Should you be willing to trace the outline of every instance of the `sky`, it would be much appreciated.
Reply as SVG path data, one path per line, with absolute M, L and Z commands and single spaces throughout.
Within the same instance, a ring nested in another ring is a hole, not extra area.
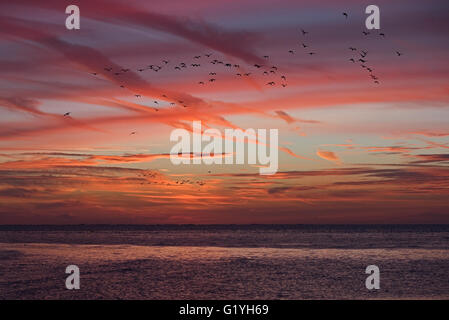
M 15 0 L 0 4 L 0 224 L 58 224 L 103 223 L 145 224 L 360 223 L 449 223 L 449 38 L 448 2 L 444 1 L 376 1 L 380 11 L 380 30 L 367 30 L 365 25 L 367 1 L 290 1 L 244 0 L 234 1 L 112 0 L 46 1 Z M 208 165 L 204 164 L 174 165 L 170 160 L 172 131 L 179 128 L 191 131 L 193 121 L 201 121 L 203 128 L 279 129 L 279 169 L 275 175 L 260 175 L 258 164 Z M 67 30 L 65 8 L 72 3 L 80 7 L 80 30 Z

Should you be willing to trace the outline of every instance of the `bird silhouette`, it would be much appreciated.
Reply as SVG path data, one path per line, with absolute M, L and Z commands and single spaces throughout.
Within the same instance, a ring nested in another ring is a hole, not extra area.
M 303 48 L 307 48 L 309 46 L 303 43 L 302 44 Z
M 141 97 L 141 95 L 137 94 L 135 94 L 135 97 Z
M 254 67 L 259 68 L 263 67 L 262 66 L 257 64 L 254 64 Z
M 129 134 L 132 135 L 133 135 L 137 133 L 137 132 L 134 131 Z
M 352 58 L 348 59 L 353 62 L 354 64 L 355 62 L 356 61 Z
M 361 32 L 365 35 L 365 36 L 371 33 L 364 31 Z
M 379 33 L 380 36 L 385 37 L 385 34 L 383 33 Z
M 305 29 L 301 29 L 301 31 L 304 36 L 310 32 L 303 30 Z
M 317 54 L 314 52 L 310 52 L 307 54 L 312 55 Z
M 353 47 L 349 47 L 350 50 L 352 51 L 356 51 L 357 49 Z
M 401 56 L 403 54 L 397 51 L 396 52 L 397 56 Z
M 348 14 L 345 12 L 341 13 L 343 14 L 344 17 L 345 15 L 346 20 L 348 18 Z
M 269 57 L 270 56 L 267 55 L 263 56 L 265 59 L 268 59 Z
M 292 54 L 294 54 L 294 51 L 292 50 L 287 51 Z
M 71 112 L 68 112 L 63 115 L 65 117 L 66 117 L 70 116 Z

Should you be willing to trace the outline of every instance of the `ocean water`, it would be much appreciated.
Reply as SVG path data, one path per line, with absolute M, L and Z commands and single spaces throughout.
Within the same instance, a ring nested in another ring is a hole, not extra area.
M 387 225 L 365 226 L 295 225 L 155 226 L 0 226 L 0 299 L 449 299 L 449 225 Z M 65 285 L 65 267 L 74 264 L 81 269 L 81 290 L 66 290 Z M 380 290 L 368 290 L 365 286 L 365 267 L 373 264 L 380 268 Z

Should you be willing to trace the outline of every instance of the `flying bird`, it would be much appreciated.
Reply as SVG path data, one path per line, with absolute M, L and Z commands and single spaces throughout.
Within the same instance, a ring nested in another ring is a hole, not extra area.
M 307 45 L 303 43 L 302 42 L 302 46 L 305 48 L 309 47 L 307 46 L 309 45 Z
M 401 54 L 403 53 L 401 53 L 397 51 L 396 50 L 396 54 L 399 56 L 403 55 Z
M 343 14 L 344 17 L 345 15 L 346 20 L 348 18 L 348 14 L 345 12 L 341 13 Z
M 68 112 L 63 115 L 65 117 L 70 116 L 71 112 Z
M 371 33 L 364 31 L 362 32 L 365 36 Z
M 292 54 L 294 54 L 294 51 L 292 50 L 287 51 Z
M 309 33 L 310 32 L 303 30 L 305 29 L 301 29 L 302 34 L 305 35 Z

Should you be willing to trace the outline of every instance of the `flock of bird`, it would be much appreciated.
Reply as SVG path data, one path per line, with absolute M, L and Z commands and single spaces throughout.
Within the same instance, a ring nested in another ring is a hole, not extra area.
M 192 62 L 180 62 L 175 64 L 167 60 L 163 60 L 158 64 L 151 64 L 134 70 L 140 73 L 149 71 L 158 73 L 165 69 L 170 68 L 178 72 L 191 68 L 200 68 L 206 65 L 212 66 L 216 70 L 208 72 L 208 77 L 197 82 L 198 86 L 203 86 L 215 83 L 223 69 L 233 73 L 235 77 L 242 78 L 260 74 L 266 79 L 265 85 L 271 87 L 278 85 L 283 88 L 287 87 L 287 78 L 285 74 L 279 73 L 280 68 L 272 63 L 269 55 L 265 55 L 261 58 L 267 62 L 263 64 L 257 63 L 251 66 L 243 68 L 238 64 L 232 63 L 214 58 L 214 53 L 207 53 L 205 54 L 195 55 Z M 369 51 L 350 46 L 348 49 L 354 54 L 349 59 L 350 62 L 357 64 L 362 68 L 367 71 L 370 78 L 375 84 L 381 84 L 378 76 L 374 74 L 374 68 L 368 64 L 367 57 Z M 298 36 L 302 36 L 301 40 L 298 44 L 306 54 L 312 56 L 318 53 L 311 49 L 308 43 L 309 37 L 309 31 L 300 28 Z M 183 101 L 170 98 L 163 94 L 159 100 L 154 100 L 154 110 L 159 112 L 159 102 L 163 103 L 167 103 L 171 106 L 180 106 L 185 108 L 190 107 Z M 129 68 L 123 68 L 115 71 L 113 67 L 105 66 L 104 71 L 114 76 L 119 77 L 131 71 Z M 122 77 L 124 81 L 119 85 L 121 89 L 126 89 L 125 83 L 126 77 Z M 291 49 L 287 52 L 292 55 L 297 54 L 296 49 Z M 348 20 L 349 15 L 346 11 L 341 14 Z M 370 31 L 361 31 L 364 36 L 370 35 Z M 141 94 L 134 93 L 135 98 L 142 98 Z M 378 37 L 386 37 L 385 33 L 378 33 Z M 71 112 L 66 112 L 63 117 L 70 117 Z M 401 52 L 395 50 L 396 56 L 402 56 Z M 100 72 L 93 72 L 92 75 L 97 76 Z M 135 135 L 137 131 L 132 131 L 129 135 Z M 254 69 L 248 71 L 249 67 Z M 221 71 L 218 67 L 222 67 Z
M 198 186 L 200 187 L 205 185 L 206 184 L 203 180 L 185 179 L 179 179 L 175 181 L 174 182 L 170 181 L 161 180 L 157 179 L 160 174 L 156 172 L 151 170 L 147 170 L 137 174 L 137 176 L 144 179 L 144 181 L 140 183 L 142 184 L 140 185 L 149 184 L 153 184 L 170 186 L 177 185 L 187 185 Z M 210 169 L 207 173 L 211 173 Z

